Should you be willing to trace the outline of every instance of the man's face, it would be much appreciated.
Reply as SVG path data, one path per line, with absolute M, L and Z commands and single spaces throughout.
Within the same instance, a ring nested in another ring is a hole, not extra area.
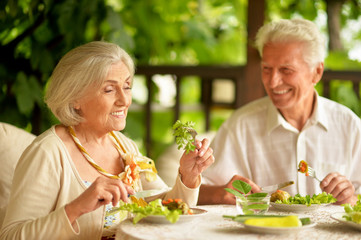
M 266 91 L 273 103 L 281 112 L 288 111 L 293 111 L 299 109 L 311 111 L 314 91 L 314 85 L 321 79 L 323 68 L 322 64 L 313 70 L 311 68 L 304 60 L 303 54 L 304 48 L 303 44 L 299 42 L 294 42 L 292 43 L 270 43 L 264 46 L 262 61 L 262 80 Z

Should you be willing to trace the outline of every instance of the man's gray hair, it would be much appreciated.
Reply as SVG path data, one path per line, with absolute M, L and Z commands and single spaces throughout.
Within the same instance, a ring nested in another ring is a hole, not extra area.
M 286 19 L 281 19 L 283 20 L 274 21 L 267 24 L 261 27 L 258 32 L 256 36 L 255 46 L 258 50 L 260 55 L 262 56 L 264 46 L 269 43 L 276 43 L 299 42 L 304 44 L 305 50 L 304 55 L 304 59 L 308 64 L 312 68 L 319 63 L 323 62 L 326 55 L 326 49 L 325 40 L 318 28 L 314 23 L 308 20 L 300 19 L 294 19 L 290 20 Z

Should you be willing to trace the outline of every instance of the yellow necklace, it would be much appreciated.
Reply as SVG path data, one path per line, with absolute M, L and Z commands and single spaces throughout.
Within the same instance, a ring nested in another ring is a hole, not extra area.
M 125 174 L 120 173 L 119 175 L 115 175 L 107 172 L 106 170 L 101 167 L 93 160 L 85 149 L 80 142 L 80 141 L 76 136 L 75 132 L 72 126 L 68 126 L 68 130 L 74 141 L 76 145 L 86 159 L 97 171 L 106 176 L 110 178 L 116 179 L 120 179 Z M 124 160 L 123 156 L 126 152 L 124 148 L 120 143 L 120 142 L 116 137 L 113 132 L 108 133 L 110 134 L 115 145 L 118 151 Z

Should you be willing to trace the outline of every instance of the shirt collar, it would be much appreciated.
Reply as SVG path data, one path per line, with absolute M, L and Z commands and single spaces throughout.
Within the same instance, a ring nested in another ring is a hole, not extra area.
M 327 131 L 329 127 L 329 122 L 327 116 L 325 103 L 322 98 L 318 95 L 317 91 L 315 89 L 315 93 L 316 99 L 314 111 L 310 119 L 312 121 L 311 124 L 312 125 L 319 124 Z
M 299 132 L 297 129 L 287 122 L 284 118 L 279 112 L 272 102 L 270 98 L 268 102 L 269 105 L 267 109 L 268 109 L 267 116 L 267 134 L 269 135 L 275 129 L 280 126 L 281 126 L 286 129 L 293 132 Z M 314 125 L 318 124 L 320 125 L 327 131 L 329 125 L 328 122 L 327 116 L 325 110 L 324 103 L 320 97 L 319 96 L 316 90 L 315 91 L 315 104 L 313 113 L 307 122 L 306 125 Z

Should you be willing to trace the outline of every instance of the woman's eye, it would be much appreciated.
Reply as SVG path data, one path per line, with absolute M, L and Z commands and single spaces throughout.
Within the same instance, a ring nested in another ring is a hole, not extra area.
M 113 91 L 113 88 L 111 87 L 106 87 L 104 90 L 105 93 L 109 93 Z
M 123 87 L 123 89 L 129 90 L 133 88 L 132 87 L 131 83 L 125 83 Z

